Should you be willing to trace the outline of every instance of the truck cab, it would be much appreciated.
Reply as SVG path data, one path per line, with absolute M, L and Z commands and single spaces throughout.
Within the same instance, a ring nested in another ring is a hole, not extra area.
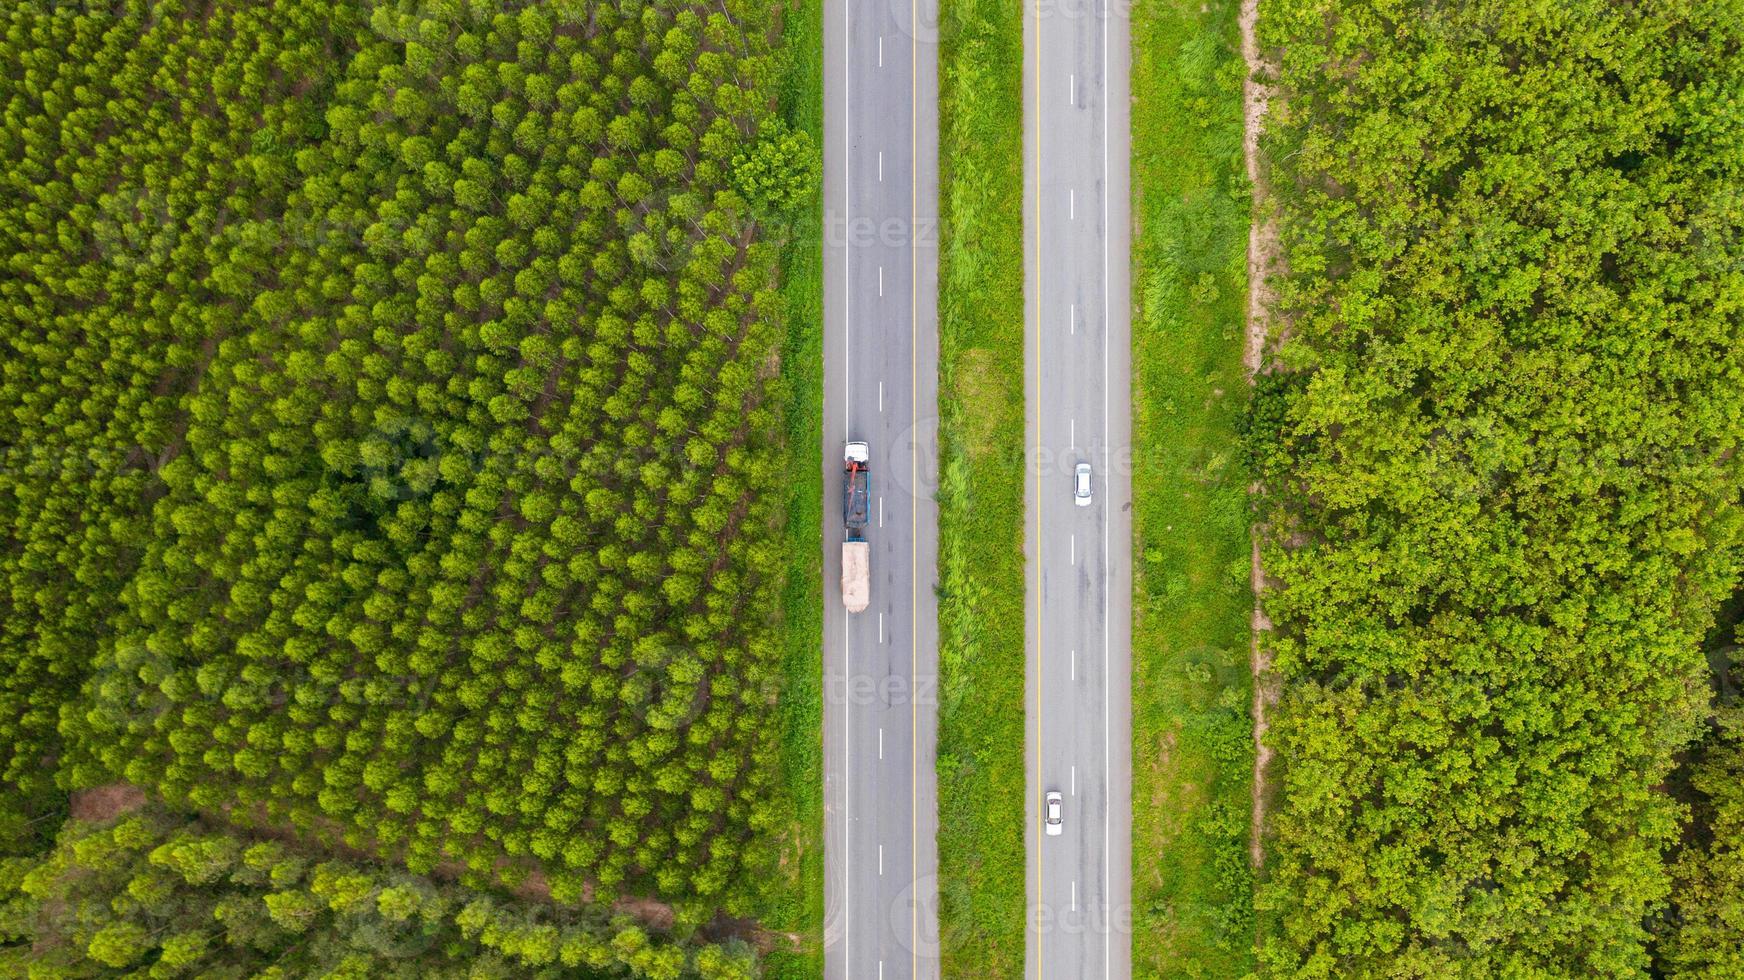
M 850 540 L 858 540 L 869 522 L 870 510 L 869 464 L 869 445 L 864 442 L 849 442 L 844 449 L 844 524 Z

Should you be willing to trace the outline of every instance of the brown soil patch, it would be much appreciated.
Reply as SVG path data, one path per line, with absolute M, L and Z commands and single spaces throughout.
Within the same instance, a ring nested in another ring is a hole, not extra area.
M 720 913 L 700 930 L 703 939 L 717 943 L 735 939 L 748 943 L 762 955 L 778 951 L 797 953 L 804 950 L 804 936 L 798 933 L 770 930 L 760 925 L 755 919 L 731 917 Z
M 531 901 L 547 902 L 551 901 L 549 884 L 542 872 L 535 870 L 528 873 L 528 877 L 512 890 L 515 895 L 522 900 Z M 591 887 L 588 891 L 587 898 L 591 899 Z
M 103 822 L 136 810 L 145 805 L 146 797 L 143 791 L 125 782 L 119 782 L 74 792 L 69 798 L 69 815 L 76 820 L 95 822 Z
M 1261 78 L 1270 77 L 1270 67 L 1260 52 L 1255 32 L 1259 0 L 1242 0 L 1239 18 L 1242 53 L 1247 71 L 1244 80 L 1244 159 L 1254 196 L 1247 259 L 1249 288 L 1244 363 L 1249 383 L 1261 369 L 1271 336 L 1270 315 L 1274 294 L 1269 279 L 1279 268 L 1280 252 L 1278 227 L 1259 147 L 1259 136 L 1274 93 Z M 1264 635 L 1272 628 L 1260 601 L 1267 582 L 1261 559 L 1260 537 L 1264 529 L 1254 528 L 1252 539 L 1250 582 L 1255 598 L 1250 643 L 1250 667 L 1252 675 L 1255 754 L 1251 800 L 1250 861 L 1257 870 L 1262 865 L 1268 768 L 1273 754 L 1267 742 L 1268 711 L 1277 702 L 1278 692 Z
M 614 911 L 628 914 L 650 927 L 664 931 L 670 931 L 674 921 L 674 912 L 670 905 L 648 898 L 623 898 L 613 904 Z
M 1273 95 L 1270 86 L 1261 79 L 1271 77 L 1272 68 L 1259 50 L 1255 31 L 1258 15 L 1258 0 L 1242 0 L 1239 18 L 1242 52 L 1247 71 L 1244 80 L 1244 154 L 1245 168 L 1253 189 L 1253 210 L 1251 216 L 1247 260 L 1249 295 L 1244 364 L 1250 377 L 1260 370 L 1268 341 L 1269 313 L 1274 295 L 1268 278 L 1277 271 L 1280 254 L 1278 228 L 1267 181 L 1268 173 L 1260 153 L 1259 139 Z
M 1261 563 L 1259 536 L 1262 530 L 1255 528 L 1252 546 L 1251 584 L 1255 597 L 1251 628 L 1250 655 L 1253 689 L 1252 713 L 1254 722 L 1255 757 L 1252 787 L 1252 811 L 1250 833 L 1250 861 L 1257 870 L 1263 862 L 1264 823 L 1267 795 L 1267 775 L 1273 751 L 1266 740 L 1268 729 L 1268 712 L 1277 702 L 1279 693 L 1276 678 L 1271 671 L 1271 657 L 1262 639 L 1272 626 L 1260 600 L 1267 582 Z

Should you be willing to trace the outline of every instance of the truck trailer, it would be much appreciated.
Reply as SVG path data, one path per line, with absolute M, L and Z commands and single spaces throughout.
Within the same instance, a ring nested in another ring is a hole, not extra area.
M 870 516 L 869 447 L 865 442 L 849 442 L 844 448 L 844 516 L 845 538 L 842 548 L 842 574 L 841 585 L 844 607 L 851 613 L 863 612 L 869 606 L 869 545 L 863 536 Z

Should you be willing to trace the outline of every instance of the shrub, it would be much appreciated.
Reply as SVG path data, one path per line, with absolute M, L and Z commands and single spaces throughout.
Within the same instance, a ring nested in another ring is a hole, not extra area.
M 1449 5 L 1296 0 L 1264 8 L 1263 38 L 1278 54 L 1280 109 L 1268 138 L 1289 274 L 1277 285 L 1287 341 L 1274 366 L 1292 381 L 1260 386 L 1253 416 L 1271 540 L 1264 559 L 1283 587 L 1267 595 L 1284 692 L 1271 735 L 1284 769 L 1261 908 L 1275 920 L 1262 954 L 1270 970 L 1297 976 L 1639 976 L 1647 966 L 1644 920 L 1665 902 L 1670 882 L 1660 853 L 1677 832 L 1679 807 L 1656 790 L 1702 714 L 1700 640 L 1737 571 L 1744 348 L 1739 144 L 1729 115 L 1744 91 L 1737 4 L 1573 2 L 1542 9 L 1496 0 Z

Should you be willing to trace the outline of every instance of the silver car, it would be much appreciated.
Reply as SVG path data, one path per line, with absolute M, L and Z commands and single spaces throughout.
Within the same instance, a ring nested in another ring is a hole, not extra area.
M 1063 797 L 1061 793 L 1056 791 L 1046 793 L 1045 799 L 1044 816 L 1045 833 L 1050 836 L 1057 836 L 1063 833 Z
M 1092 469 L 1089 462 L 1081 462 L 1075 467 L 1074 487 L 1075 502 L 1077 506 L 1089 506 L 1092 501 L 1092 490 L 1091 481 Z

